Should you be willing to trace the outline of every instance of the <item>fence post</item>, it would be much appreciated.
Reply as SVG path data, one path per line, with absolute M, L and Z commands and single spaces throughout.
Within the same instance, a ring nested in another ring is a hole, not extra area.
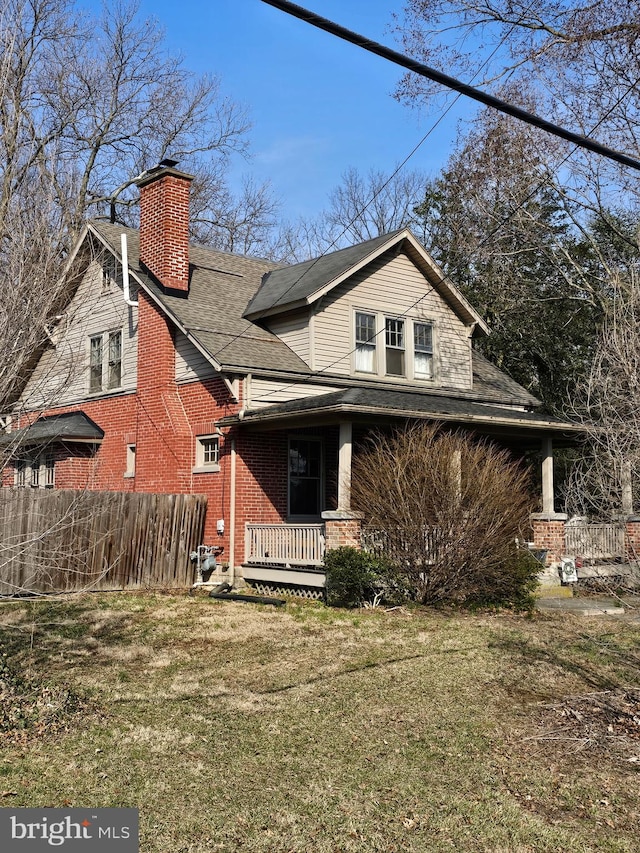
M 322 512 L 322 518 L 325 524 L 325 539 L 327 551 L 344 546 L 349 546 L 361 550 L 361 542 L 362 514 L 348 510 L 336 510 Z

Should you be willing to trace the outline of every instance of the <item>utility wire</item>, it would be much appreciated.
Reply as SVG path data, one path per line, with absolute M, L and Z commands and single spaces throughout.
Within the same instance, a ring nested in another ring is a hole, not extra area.
M 287 0 L 261 0 L 265 3 L 281 10 L 310 24 L 424 77 L 477 101 L 514 117 L 574 144 L 634 169 L 640 170 L 640 161 L 622 153 L 609 148 L 583 135 L 569 131 L 536 115 L 456 79 L 355 32 L 341 26 L 302 7 Z

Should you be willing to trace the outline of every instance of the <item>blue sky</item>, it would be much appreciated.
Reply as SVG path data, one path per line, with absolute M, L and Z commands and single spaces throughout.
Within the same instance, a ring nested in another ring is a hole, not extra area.
M 168 47 L 183 54 L 187 69 L 220 75 L 225 94 L 248 106 L 252 121 L 250 161 L 235 163 L 232 182 L 238 181 L 241 172 L 250 173 L 260 182 L 269 180 L 282 205 L 283 218 L 313 217 L 326 204 L 328 192 L 338 184 L 344 171 L 352 165 L 365 172 L 372 168 L 390 172 L 424 136 L 437 117 L 399 105 L 391 96 L 402 69 L 256 0 L 217 0 L 207 3 L 196 0 L 140 0 L 141 15 L 156 18 L 165 30 Z M 303 0 L 300 5 L 373 39 L 399 49 L 390 30 L 393 11 L 401 12 L 401 0 Z M 407 167 L 434 173 L 444 164 L 455 140 L 456 118 L 474 109 L 462 99 L 412 158 Z

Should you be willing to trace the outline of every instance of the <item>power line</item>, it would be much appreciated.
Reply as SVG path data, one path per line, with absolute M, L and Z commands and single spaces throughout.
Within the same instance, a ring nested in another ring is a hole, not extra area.
M 605 146 L 586 136 L 569 131 L 532 113 L 460 81 L 433 68 L 408 57 L 383 45 L 333 22 L 287 0 L 261 0 L 264 2 L 314 26 L 392 62 L 417 74 L 458 92 L 477 101 L 581 147 L 636 170 L 640 170 L 640 161 Z

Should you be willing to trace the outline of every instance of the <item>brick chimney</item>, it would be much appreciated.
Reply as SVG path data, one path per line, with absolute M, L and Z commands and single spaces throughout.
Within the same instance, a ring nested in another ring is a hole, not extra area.
M 140 193 L 140 260 L 159 281 L 164 288 L 188 292 L 189 286 L 189 258 L 188 237 L 190 184 L 194 177 L 169 166 L 151 170 L 137 182 Z

